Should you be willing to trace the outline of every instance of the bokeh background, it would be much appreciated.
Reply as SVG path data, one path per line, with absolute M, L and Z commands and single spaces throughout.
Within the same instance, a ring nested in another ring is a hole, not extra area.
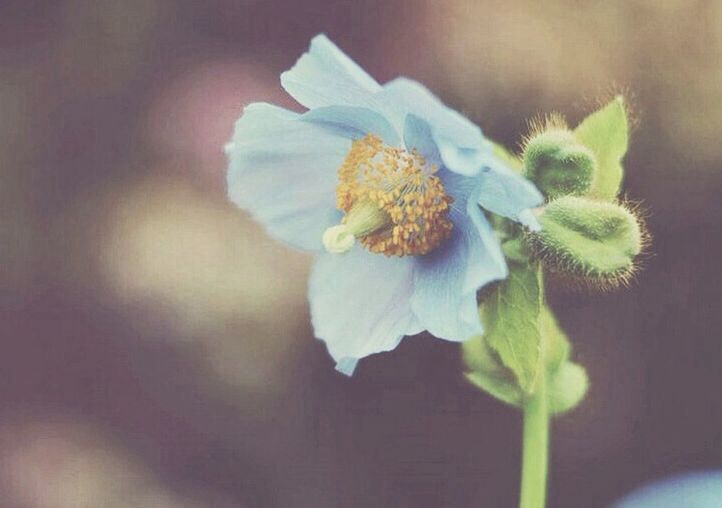
M 574 343 L 574 358 L 588 367 L 592 384 L 588 398 L 578 409 L 554 422 L 550 507 L 603 507 L 640 484 L 675 472 L 722 467 L 722 276 L 722 141 L 722 2 L 678 0 L 559 1 L 143 0 L 1 0 L 0 13 L 0 506 L 12 508 L 139 507 L 361 508 L 374 507 L 510 507 L 516 505 L 521 421 L 519 414 L 466 385 L 459 372 L 459 347 L 424 335 L 405 340 L 396 351 L 365 360 L 351 380 L 337 374 L 322 344 L 313 339 L 304 292 L 310 259 L 271 241 L 249 217 L 226 202 L 222 148 L 243 105 L 259 99 L 297 108 L 280 90 L 278 74 L 292 65 L 315 33 L 325 32 L 382 82 L 403 74 L 419 80 L 483 127 L 486 134 L 515 148 L 533 115 L 558 110 L 573 123 L 614 91 L 630 95 L 637 125 L 627 159 L 626 192 L 647 209 L 655 249 L 631 291 L 584 296 L 552 290 L 551 301 Z

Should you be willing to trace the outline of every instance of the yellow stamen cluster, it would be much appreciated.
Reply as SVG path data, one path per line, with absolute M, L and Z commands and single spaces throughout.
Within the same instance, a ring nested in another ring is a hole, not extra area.
M 437 168 L 427 165 L 423 157 L 415 151 L 409 151 L 384 145 L 381 139 L 373 135 L 368 135 L 355 141 L 338 171 L 339 181 L 336 192 L 337 207 L 348 214 L 356 203 L 371 202 L 387 215 L 388 223 L 361 237 L 361 242 L 369 251 L 389 256 L 422 255 L 431 251 L 448 237 L 453 226 L 448 217 L 449 208 L 452 198 L 447 195 L 440 179 L 433 174 Z

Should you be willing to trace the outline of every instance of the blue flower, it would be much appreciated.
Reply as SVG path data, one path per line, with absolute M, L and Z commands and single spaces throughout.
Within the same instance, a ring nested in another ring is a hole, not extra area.
M 716 508 L 722 505 L 722 470 L 713 470 L 709 471 L 691 472 L 677 475 L 639 488 L 613 505 L 614 508 L 678 508 L 683 507 L 706 508 Z
M 229 157 L 228 190 L 230 199 L 264 225 L 270 235 L 300 249 L 317 253 L 308 285 L 314 335 L 323 340 L 341 372 L 351 375 L 359 358 L 395 348 L 404 336 L 426 331 L 445 340 L 462 341 L 481 332 L 476 299 L 477 289 L 508 274 L 498 240 L 480 208 L 518 221 L 531 228 L 539 227 L 529 210 L 543 201 L 537 189 L 493 156 L 491 143 L 483 137 L 480 129 L 460 114 L 444 106 L 432 93 L 416 82 L 401 77 L 381 86 L 323 35 L 318 35 L 292 69 L 281 74 L 282 87 L 309 111 L 300 114 L 265 103 L 247 105 L 226 148 Z

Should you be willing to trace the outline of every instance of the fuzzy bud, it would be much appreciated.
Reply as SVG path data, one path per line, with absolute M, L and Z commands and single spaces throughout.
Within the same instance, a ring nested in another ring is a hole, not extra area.
M 534 182 L 540 190 L 549 199 L 554 199 L 568 195 L 582 195 L 588 192 L 592 185 L 597 169 L 596 158 L 591 150 L 579 142 L 571 131 L 561 128 L 550 128 L 531 137 L 526 143 L 523 156 L 525 176 Z
M 589 199 L 568 196 L 554 201 L 545 206 L 539 218 L 543 230 L 526 236 L 530 246 L 537 257 L 542 260 L 545 268 L 579 285 L 595 288 L 610 289 L 626 283 L 635 272 L 635 262 L 647 240 L 647 234 L 640 218 L 622 204 L 589 200 Z

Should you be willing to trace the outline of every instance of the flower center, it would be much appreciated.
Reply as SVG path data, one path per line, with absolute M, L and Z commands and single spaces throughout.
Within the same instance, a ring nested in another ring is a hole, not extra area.
M 323 236 L 324 245 L 329 252 L 341 253 L 350 250 L 356 238 L 369 251 L 389 256 L 422 255 L 431 251 L 448 237 L 453 226 L 448 217 L 449 208 L 452 198 L 447 195 L 440 179 L 434 175 L 437 168 L 427 164 L 423 157 L 414 150 L 410 152 L 397 148 L 387 147 L 377 136 L 367 135 L 353 142 L 350 150 L 338 171 L 339 181 L 336 191 L 337 207 L 345 213 L 342 223 L 327 229 Z

